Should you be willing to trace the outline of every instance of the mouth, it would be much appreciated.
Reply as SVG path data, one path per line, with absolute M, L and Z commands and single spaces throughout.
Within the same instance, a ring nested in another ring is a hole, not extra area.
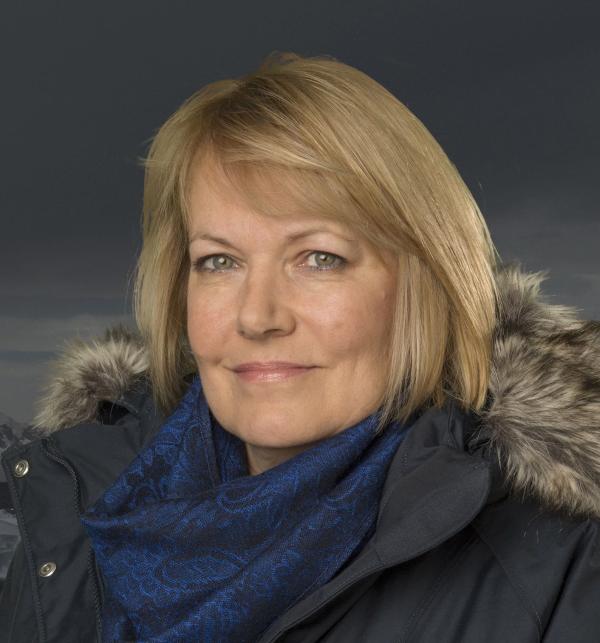
M 237 376 L 242 380 L 248 382 L 277 382 L 284 381 L 306 374 L 315 367 L 288 367 L 286 368 L 277 368 L 267 369 L 263 368 L 257 369 L 249 369 L 238 371 L 234 371 Z

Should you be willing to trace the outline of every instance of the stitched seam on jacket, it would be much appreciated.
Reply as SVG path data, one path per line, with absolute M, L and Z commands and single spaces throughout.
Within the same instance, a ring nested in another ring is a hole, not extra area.
M 462 559 L 473 546 L 477 539 L 477 535 L 473 534 L 466 542 L 461 545 L 445 568 L 442 570 L 428 590 L 427 594 L 415 609 L 409 619 L 399 639 L 399 643 L 405 643 L 411 640 L 415 629 L 423 615 L 430 609 L 432 603 L 447 580 L 449 576 L 455 569 Z
M 510 585 L 513 589 L 515 593 L 522 601 L 525 606 L 524 608 L 529 615 L 533 617 L 541 641 L 543 630 L 541 618 L 534 605 L 529 599 L 524 587 L 518 580 L 516 574 L 510 566 L 506 564 L 497 553 L 495 549 L 474 522 L 473 526 L 482 542 L 487 546 L 505 575 Z
M 32 596 L 38 629 L 39 639 L 39 643 L 46 643 L 46 636 L 42 608 L 38 589 L 36 568 L 32 549 L 25 523 L 24 515 L 21 508 L 21 504 L 14 481 L 12 472 L 9 469 L 7 460 L 2 457 L 2 461 L 13 502 L 15 511 L 21 534 L 21 538 L 29 571 L 32 588 Z M 30 448 L 26 447 L 20 450 L 11 451 L 10 455 L 14 454 L 20 456 L 27 453 Z
M 80 506 L 81 502 L 80 493 L 80 485 L 75 471 L 71 464 L 60 454 L 60 450 L 53 436 L 51 436 L 42 441 L 42 447 L 47 456 L 57 462 L 66 468 L 73 481 L 75 489 L 72 498 L 73 505 L 77 516 L 81 516 Z M 101 641 L 101 627 L 100 604 L 97 583 L 94 570 L 91 564 L 91 555 L 92 549 L 89 540 L 87 542 L 87 572 L 91 580 L 93 593 L 95 613 L 97 641 Z

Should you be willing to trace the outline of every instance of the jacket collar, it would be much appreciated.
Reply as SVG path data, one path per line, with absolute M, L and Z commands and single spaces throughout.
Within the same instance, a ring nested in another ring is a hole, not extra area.
M 579 320 L 574 308 L 550 303 L 540 291 L 540 284 L 546 277 L 545 272 L 525 273 L 516 262 L 499 267 L 496 276 L 500 297 L 494 342 L 488 404 L 478 415 L 467 414 L 469 430 L 453 448 L 483 455 L 500 471 L 504 484 L 516 495 L 532 494 L 548 507 L 572 513 L 600 517 L 600 322 Z M 119 404 L 137 415 L 154 413 L 147 377 L 148 351 L 139 335 L 121 326 L 107 330 L 104 337 L 88 343 L 76 339 L 56 360 L 46 394 L 40 401 L 34 425 L 43 435 L 80 423 L 96 421 L 101 403 Z M 446 434 L 449 441 L 454 440 L 456 427 Z M 154 415 L 154 425 L 161 420 Z
M 465 413 L 449 401 L 442 409 L 430 408 L 419 417 L 409 431 L 391 463 L 380 501 L 375 544 L 381 561 L 387 566 L 413 558 L 443 542 L 469 524 L 485 505 L 504 493 L 503 487 L 494 486 L 493 466 L 481 453 L 471 454 L 465 447 L 465 442 L 473 428 L 472 415 Z

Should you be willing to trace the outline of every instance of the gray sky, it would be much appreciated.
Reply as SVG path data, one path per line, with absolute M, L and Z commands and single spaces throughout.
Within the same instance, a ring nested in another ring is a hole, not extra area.
M 67 338 L 94 336 L 116 321 L 130 321 L 131 276 L 140 244 L 139 221 L 144 176 L 138 162 L 155 130 L 192 92 L 208 82 L 253 71 L 270 50 L 290 50 L 305 55 L 328 54 L 361 69 L 386 86 L 424 122 L 458 168 L 481 207 L 503 259 L 519 258 L 527 270 L 551 270 L 543 288 L 556 302 L 578 307 L 583 318 L 600 318 L 600 41 L 598 37 L 600 5 L 594 2 L 436 2 L 387 0 L 285 3 L 261 2 L 200 3 L 143 1 L 88 3 L 40 1 L 4 4 L 0 21 L 0 51 L 3 83 L 0 109 L 2 136 L 0 207 L 0 410 L 18 420 L 29 422 L 49 361 Z

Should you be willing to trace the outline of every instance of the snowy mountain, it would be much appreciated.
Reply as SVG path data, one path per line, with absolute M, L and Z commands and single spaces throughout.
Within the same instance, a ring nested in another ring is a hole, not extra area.
M 35 433 L 31 427 L 27 424 L 17 421 L 0 411 L 0 454 L 7 448 L 16 443 L 26 443 L 35 438 Z

